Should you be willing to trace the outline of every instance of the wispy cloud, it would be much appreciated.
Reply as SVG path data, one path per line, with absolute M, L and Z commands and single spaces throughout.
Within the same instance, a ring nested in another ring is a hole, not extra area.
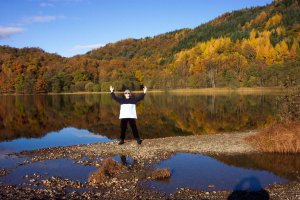
M 72 51 L 77 50 L 92 49 L 94 49 L 99 48 L 105 46 L 102 44 L 91 44 L 89 45 L 77 45 L 75 46 L 71 49 Z
M 89 0 L 46 0 L 46 2 L 54 5 L 62 4 L 66 5 L 70 4 L 77 3 L 89 2 Z
M 88 0 L 47 0 L 50 2 L 71 2 L 69 3 L 76 2 L 83 2 Z
M 0 25 L 0 39 L 4 39 L 8 38 L 13 35 L 19 33 L 23 32 L 25 30 L 19 27 L 1 27 Z
M 25 23 L 36 23 L 49 22 L 54 21 L 58 19 L 62 19 L 65 18 L 65 17 L 61 15 L 61 16 L 45 15 L 35 15 L 37 16 L 24 17 L 22 21 Z
M 46 2 L 41 2 L 39 5 L 42 7 L 54 7 L 54 4 Z
M 69 4 L 76 3 L 87 2 L 90 0 L 42 0 L 44 1 L 39 4 L 42 7 L 53 7 L 59 4 Z

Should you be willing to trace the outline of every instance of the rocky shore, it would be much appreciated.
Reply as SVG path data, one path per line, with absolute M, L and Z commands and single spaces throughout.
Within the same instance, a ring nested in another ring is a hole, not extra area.
M 245 142 L 244 138 L 257 133 L 254 131 L 249 131 L 238 133 L 229 133 L 210 135 L 186 136 L 151 139 L 144 140 L 142 144 L 138 145 L 135 141 L 125 141 L 125 145 L 118 145 L 117 141 L 105 143 L 101 143 L 63 147 L 48 148 L 31 151 L 25 151 L 12 155 L 26 158 L 22 165 L 28 164 L 44 160 L 58 159 L 63 158 L 71 159 L 74 163 L 89 166 L 94 166 L 99 169 L 91 175 L 87 182 L 72 181 L 61 177 L 41 177 L 38 173 L 31 177 L 27 177 L 29 185 L 15 186 L 1 184 L 0 199 L 259 199 L 300 199 L 300 181 L 295 181 L 284 184 L 274 184 L 260 191 L 255 192 L 217 191 L 197 191 L 186 188 L 178 188 L 176 192 L 172 194 L 165 194 L 141 186 L 141 182 L 150 179 L 165 179 L 168 175 L 155 172 L 152 165 L 170 157 L 173 153 L 180 152 L 198 153 L 211 155 L 226 154 L 260 153 L 258 151 Z M 132 164 L 127 166 L 108 160 L 117 155 L 128 156 L 134 160 Z M 0 176 L 5 176 L 10 172 L 5 169 L 0 169 Z

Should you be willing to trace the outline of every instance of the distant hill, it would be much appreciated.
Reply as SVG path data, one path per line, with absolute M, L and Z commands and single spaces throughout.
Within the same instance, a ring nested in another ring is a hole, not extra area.
M 193 29 L 182 29 L 151 37 L 140 39 L 127 39 L 112 43 L 83 55 L 79 55 L 71 58 L 66 58 L 53 54 L 49 54 L 38 48 L 30 48 L 18 49 L 0 45 L 0 92 L 36 93 L 43 92 L 84 91 L 107 91 L 108 86 L 112 84 L 119 90 L 128 87 L 132 89 L 140 89 L 141 85 L 146 85 L 150 88 L 164 89 L 179 88 L 224 87 L 238 87 L 245 86 L 249 87 L 264 86 L 287 86 L 300 85 L 300 58 L 300 0 L 277 0 L 268 5 L 240 10 L 225 14 Z

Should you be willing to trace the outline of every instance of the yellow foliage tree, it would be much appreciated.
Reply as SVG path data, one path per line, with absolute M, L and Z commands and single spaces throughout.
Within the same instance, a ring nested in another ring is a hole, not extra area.
M 142 72 L 140 71 L 142 70 L 136 70 L 134 74 L 135 74 L 136 79 L 141 83 L 139 84 L 143 84 L 144 78 L 144 76 Z
M 269 19 L 266 24 L 265 28 L 268 29 L 271 27 L 278 25 L 282 20 L 283 18 L 282 14 L 278 13 L 276 14 Z
M 285 35 L 286 31 L 284 27 L 280 26 L 276 28 L 276 31 L 277 35 Z
M 263 61 L 265 64 L 269 65 L 282 62 L 282 60 L 279 60 L 280 55 L 279 51 L 276 50 L 271 43 L 270 38 L 271 32 L 269 31 L 257 32 L 255 30 L 251 31 L 249 39 L 244 39 L 242 42 L 242 48 L 244 48 L 248 45 L 255 49 L 256 55 L 256 59 L 259 60 Z M 284 44 L 282 44 L 284 48 L 285 48 Z M 281 52 L 284 54 L 286 53 Z
M 257 15 L 255 19 L 251 20 L 251 21 L 246 23 L 244 26 L 244 28 L 248 29 L 252 27 L 254 25 L 261 23 L 265 21 L 267 17 L 267 13 L 264 11 L 263 11 L 258 15 Z
M 294 58 L 298 56 L 299 54 L 300 56 L 300 53 L 299 40 L 295 39 L 294 38 L 293 42 L 290 52 L 290 56 Z
M 276 43 L 275 49 L 277 53 L 277 56 L 276 63 L 283 63 L 285 59 L 289 57 L 290 55 L 289 49 L 288 46 L 285 41 L 283 41 L 279 42 L 277 45 Z

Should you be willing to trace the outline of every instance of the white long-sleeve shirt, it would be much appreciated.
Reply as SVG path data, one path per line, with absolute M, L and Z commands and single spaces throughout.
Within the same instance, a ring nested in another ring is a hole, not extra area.
M 136 107 L 136 103 L 137 103 L 144 98 L 145 94 L 144 93 L 137 96 L 133 98 L 126 99 L 125 97 L 123 98 L 116 97 L 116 96 L 113 91 L 111 94 L 111 95 L 114 100 L 121 104 L 120 106 L 120 110 L 119 119 L 129 118 L 133 118 L 137 119 Z

